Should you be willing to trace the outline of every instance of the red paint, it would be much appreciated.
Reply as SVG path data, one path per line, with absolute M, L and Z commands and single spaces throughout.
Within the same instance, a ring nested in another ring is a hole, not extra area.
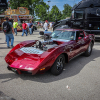
M 39 73 L 41 68 L 45 68 L 45 70 L 43 70 L 43 72 L 51 68 L 51 67 L 59 55 L 63 53 L 64 54 L 68 56 L 68 61 L 66 58 L 67 62 L 74 57 L 82 52 L 86 51 L 90 42 L 93 40 L 94 42 L 94 34 L 93 36 L 92 34 L 90 39 L 89 37 L 90 35 L 86 35 L 83 31 L 84 36 L 84 38 L 83 39 L 75 40 L 72 41 L 72 40 L 68 42 L 56 41 L 55 39 L 56 44 L 57 44 L 59 45 L 55 47 L 48 50 L 41 54 L 36 54 L 24 53 L 24 52 L 20 50 L 20 48 L 25 47 L 29 47 L 35 44 L 37 40 L 34 40 L 24 41 L 18 44 L 9 52 L 5 58 L 5 60 L 9 66 L 11 68 L 12 68 L 16 69 L 19 74 L 21 74 L 23 70 L 24 71 L 28 71 L 31 72 L 32 76 L 33 75 L 37 73 Z M 67 30 L 74 31 L 81 31 L 83 30 L 77 29 L 57 29 L 60 30 L 66 31 Z

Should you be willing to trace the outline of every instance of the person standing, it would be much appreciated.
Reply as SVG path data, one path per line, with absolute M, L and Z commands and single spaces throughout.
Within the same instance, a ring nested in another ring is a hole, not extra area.
M 18 22 L 14 20 L 13 26 L 14 28 L 15 36 L 17 36 L 17 30 Z
M 50 28 L 52 31 L 52 22 L 50 22 Z
M 48 31 L 48 25 L 47 21 L 48 23 L 47 19 L 44 24 L 44 30 L 47 31 Z
M 27 30 L 26 28 L 27 31 L 27 35 L 29 32 L 29 22 L 25 23 L 27 24 Z
M 27 37 L 27 25 L 23 20 L 22 29 L 23 27 L 22 33 L 22 37 L 24 35 L 24 31 Z
M 29 30 L 30 36 L 32 34 L 32 30 L 33 26 L 31 19 L 30 21 L 29 26 Z
M 11 46 L 13 49 L 14 38 L 13 33 L 14 35 L 14 30 L 13 26 L 11 22 L 9 22 L 9 18 L 7 17 L 6 16 L 6 20 L 3 24 L 3 30 L 6 37 L 7 45 L 8 49 L 9 47 L 10 49 L 9 40 L 11 40 Z
M 43 23 L 41 21 L 41 28 L 43 28 Z

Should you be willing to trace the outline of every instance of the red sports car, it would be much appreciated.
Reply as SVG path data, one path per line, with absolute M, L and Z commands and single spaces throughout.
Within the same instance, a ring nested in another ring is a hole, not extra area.
M 90 56 L 91 54 L 94 43 L 94 36 L 93 34 L 89 34 L 80 29 L 57 29 L 49 36 L 44 36 L 46 37 L 42 40 L 31 40 L 22 42 L 18 44 L 9 52 L 5 58 L 6 63 L 8 64 L 7 68 L 19 74 L 24 73 L 29 73 L 33 75 L 37 73 L 42 73 L 50 69 L 52 74 L 57 75 L 58 75 L 62 72 L 64 67 L 64 63 L 68 62 L 73 58 L 74 58 L 79 55 L 83 53 L 86 56 Z

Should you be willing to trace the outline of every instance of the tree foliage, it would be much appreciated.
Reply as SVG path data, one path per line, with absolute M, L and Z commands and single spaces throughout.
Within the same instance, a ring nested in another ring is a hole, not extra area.
M 35 13 L 37 17 L 38 16 L 41 20 L 46 20 L 48 15 L 47 14 L 48 5 L 45 4 L 47 3 L 43 3 L 39 5 L 36 5 L 35 9 Z
M 62 15 L 61 12 L 55 4 L 53 7 L 52 5 L 52 8 L 49 14 L 49 17 L 50 21 L 54 21 L 57 20 L 55 19 L 60 20 Z
M 42 1 L 44 0 L 10 0 L 9 3 L 10 1 L 9 7 L 10 5 L 11 9 L 17 9 L 17 7 L 26 7 L 30 10 L 30 14 L 32 14 L 33 15 L 35 11 L 34 10 L 37 5 L 45 3 Z
M 36 15 L 39 19 L 45 21 L 43 20 L 48 20 L 49 18 L 49 21 L 55 21 L 55 19 L 59 20 L 64 19 L 67 17 L 70 17 L 71 15 L 71 9 L 72 7 L 70 5 L 66 4 L 64 4 L 64 10 L 62 11 L 60 11 L 58 7 L 56 5 L 52 6 L 52 8 L 49 12 L 49 5 L 46 4 L 46 2 L 45 4 L 43 0 L 10 0 L 9 3 L 10 1 L 9 7 L 11 7 L 11 9 L 17 9 L 17 7 L 27 7 L 30 12 L 30 14 L 35 16 Z
M 62 19 L 64 19 L 67 17 L 70 17 L 71 15 L 71 9 L 72 7 L 68 4 L 64 4 L 63 8 L 64 6 L 64 10 L 62 12 L 62 16 L 63 14 Z

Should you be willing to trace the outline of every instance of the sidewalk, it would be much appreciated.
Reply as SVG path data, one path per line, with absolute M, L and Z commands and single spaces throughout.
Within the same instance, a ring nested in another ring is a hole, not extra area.
M 29 33 L 27 37 L 24 33 L 24 35 L 22 38 L 21 34 L 22 36 L 22 32 L 18 32 L 17 36 L 14 35 L 14 46 L 23 41 L 32 40 L 37 40 L 41 39 L 39 33 L 40 31 L 44 31 L 44 30 L 40 28 L 40 29 L 35 30 L 31 36 Z M 0 31 L 0 57 L 2 57 L 6 56 L 6 55 L 11 49 L 12 48 L 7 48 L 7 43 L 5 43 L 5 36 L 3 32 L 4 31 Z M 50 31 L 49 29 L 48 31 Z
M 0 31 L 0 33 L 3 33 L 3 31 Z

